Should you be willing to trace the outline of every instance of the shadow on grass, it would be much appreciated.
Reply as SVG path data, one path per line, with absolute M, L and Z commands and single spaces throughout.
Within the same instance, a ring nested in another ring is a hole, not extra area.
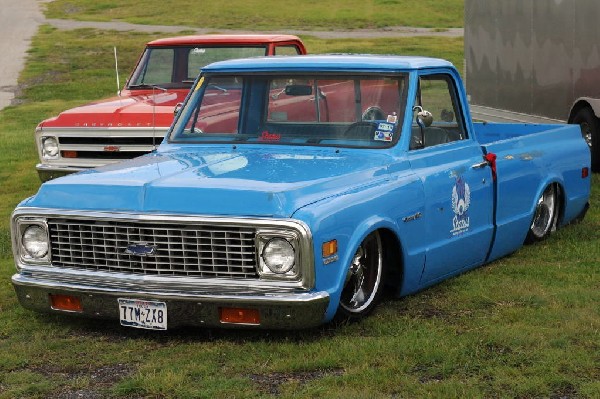
M 315 328 L 296 330 L 274 330 L 264 329 L 179 327 L 164 331 L 158 331 L 126 327 L 120 325 L 118 320 L 107 320 L 78 318 L 65 315 L 35 314 L 34 316 L 41 323 L 47 324 L 52 327 L 63 328 L 67 327 L 70 331 L 71 335 L 94 339 L 102 338 L 115 342 L 130 340 L 145 340 L 153 342 L 158 345 L 170 344 L 174 342 L 187 343 L 202 343 L 218 341 L 226 341 L 231 343 L 264 342 L 310 342 L 333 336 L 343 324 L 328 323 Z

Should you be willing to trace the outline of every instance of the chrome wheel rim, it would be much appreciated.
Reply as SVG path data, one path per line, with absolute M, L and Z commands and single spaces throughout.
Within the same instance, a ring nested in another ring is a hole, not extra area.
M 376 298 L 381 280 L 383 261 L 381 240 L 378 233 L 374 232 L 369 235 L 361 244 L 353 257 L 344 288 L 341 295 L 340 304 L 347 311 L 353 313 L 360 313 L 369 307 Z
M 531 227 L 531 231 L 536 237 L 541 238 L 545 236 L 554 227 L 554 223 L 556 212 L 556 192 L 553 184 L 547 187 L 538 200 L 536 207 L 535 213 Z

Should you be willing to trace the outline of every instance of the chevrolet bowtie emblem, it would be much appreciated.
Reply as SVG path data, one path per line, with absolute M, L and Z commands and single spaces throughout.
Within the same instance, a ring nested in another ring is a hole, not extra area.
M 138 243 L 133 243 L 128 245 L 125 251 L 126 254 L 140 256 L 144 257 L 145 256 L 154 256 L 156 252 L 156 246 L 143 242 Z
M 120 150 L 120 146 L 112 145 L 108 145 L 103 148 L 103 150 L 106 152 L 119 152 Z

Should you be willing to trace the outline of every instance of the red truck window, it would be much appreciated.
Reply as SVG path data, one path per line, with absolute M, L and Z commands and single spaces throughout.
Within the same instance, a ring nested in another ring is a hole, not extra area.
M 133 82 L 135 84 L 141 84 L 145 83 L 158 85 L 171 82 L 173 73 L 174 55 L 174 50 L 165 48 L 166 49 L 156 49 L 149 52 L 147 66 L 137 78 L 137 81 Z
M 276 53 L 273 55 L 281 55 L 286 56 L 297 55 L 301 54 L 297 46 L 293 45 L 282 45 L 280 46 L 276 46 L 274 52 Z
M 194 80 L 199 73 L 201 68 L 211 63 L 236 58 L 244 58 L 260 56 L 265 56 L 267 50 L 265 46 L 259 46 L 255 47 L 197 47 L 190 49 L 188 59 L 188 80 Z

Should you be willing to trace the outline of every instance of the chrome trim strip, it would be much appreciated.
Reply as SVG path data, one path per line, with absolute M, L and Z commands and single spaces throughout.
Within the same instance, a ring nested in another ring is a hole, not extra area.
M 181 286 L 176 290 L 171 289 L 165 290 L 163 285 L 157 290 L 155 286 L 137 287 L 130 286 L 123 288 L 85 285 L 84 281 L 76 281 L 72 283 L 47 280 L 16 273 L 11 279 L 14 285 L 47 290 L 65 290 L 78 292 L 84 295 L 89 294 L 112 294 L 138 296 L 169 299 L 186 299 L 201 300 L 211 302 L 223 301 L 232 302 L 243 302 L 247 304 L 268 302 L 274 304 L 282 304 L 301 303 L 316 300 L 328 299 L 330 295 L 326 292 L 290 291 L 281 291 L 277 292 L 256 290 L 246 290 L 214 292 L 206 290 L 188 290 Z
M 44 127 L 36 129 L 36 132 L 41 136 L 52 135 L 57 136 L 72 137 L 89 136 L 98 137 L 98 133 L 104 131 L 108 132 L 107 137 L 132 137 L 132 134 L 126 134 L 120 135 L 119 132 L 136 133 L 134 136 L 144 136 L 153 137 L 153 133 L 157 133 L 163 131 L 166 133 L 170 126 L 157 126 L 156 130 L 151 126 L 80 126 L 78 127 Z M 148 132 L 147 135 L 140 134 L 143 132 Z M 63 136 L 60 132 L 66 132 Z
M 83 167 L 64 166 L 56 165 L 42 164 L 38 164 L 37 163 L 36 168 L 38 172 L 49 172 L 47 173 L 56 172 L 73 173 L 88 169 L 89 168 Z

